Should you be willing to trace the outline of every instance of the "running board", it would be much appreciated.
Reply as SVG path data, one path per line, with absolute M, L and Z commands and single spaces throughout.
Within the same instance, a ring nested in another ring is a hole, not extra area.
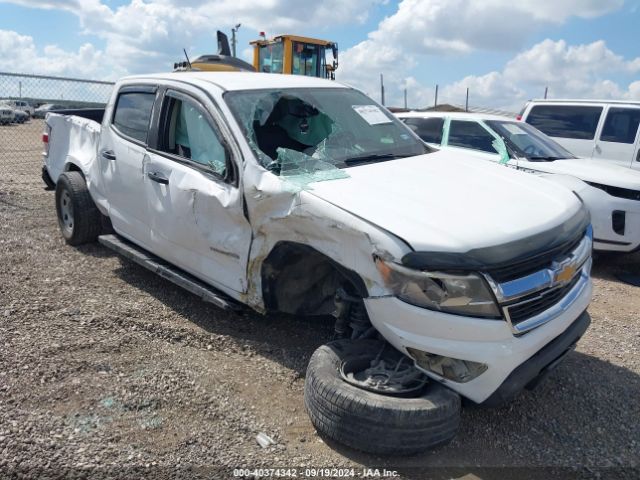
M 98 238 L 99 243 L 108 248 L 179 286 L 201 298 L 203 300 L 211 303 L 225 310 L 240 310 L 242 306 L 229 298 L 223 293 L 207 285 L 198 279 L 134 244 L 115 234 L 101 235 Z

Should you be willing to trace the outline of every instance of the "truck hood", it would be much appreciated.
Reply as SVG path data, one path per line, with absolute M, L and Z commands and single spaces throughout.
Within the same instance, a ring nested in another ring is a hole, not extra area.
M 309 193 L 384 229 L 401 238 L 415 250 L 464 253 L 474 249 L 501 245 L 535 235 L 557 227 L 574 216 L 582 208 L 579 200 L 569 189 L 532 175 L 456 153 L 441 151 L 431 154 L 347 168 L 348 178 L 311 183 Z
M 546 162 L 541 162 L 519 161 L 519 165 L 534 170 L 547 173 L 571 175 L 584 181 L 589 182 L 635 190 L 640 190 L 640 171 L 634 170 L 630 168 L 608 163 L 606 160 L 594 160 L 583 158 L 565 159 Z

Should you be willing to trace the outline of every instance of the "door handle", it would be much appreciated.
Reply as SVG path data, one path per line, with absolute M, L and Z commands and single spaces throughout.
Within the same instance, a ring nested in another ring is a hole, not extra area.
M 167 185 L 169 184 L 169 179 L 161 173 L 157 172 L 148 172 L 147 175 L 152 181 L 162 184 Z
M 640 162 L 640 148 L 638 148 L 638 152 L 636 156 L 636 161 L 639 162 Z
M 116 160 L 116 156 L 115 153 L 111 150 L 104 150 L 106 151 L 102 151 L 102 157 L 108 160 L 112 161 Z
M 600 154 L 602 152 L 601 147 L 597 144 L 596 143 L 595 149 L 596 153 Z

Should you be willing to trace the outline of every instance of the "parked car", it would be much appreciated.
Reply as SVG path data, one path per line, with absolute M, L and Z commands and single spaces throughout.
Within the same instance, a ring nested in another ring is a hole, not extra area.
M 302 76 L 230 72 L 181 72 L 125 78 L 117 82 L 101 123 L 76 116 L 53 114 L 46 116 L 44 174 L 55 187 L 55 202 L 61 234 L 72 246 L 95 240 L 222 308 L 238 308 L 241 303 L 259 312 L 277 311 L 297 315 L 334 315 L 336 338 L 314 352 L 306 372 L 304 401 L 316 429 L 340 442 L 368 452 L 408 454 L 447 442 L 459 428 L 460 396 L 491 407 L 511 400 L 521 389 L 536 382 L 568 352 L 589 326 L 590 279 L 592 235 L 588 211 L 572 191 L 540 178 L 457 153 L 432 150 L 382 106 L 358 91 L 334 81 Z
M 30 117 L 26 112 L 19 110 L 14 110 L 15 117 L 14 122 L 17 123 L 22 124 L 26 122 L 30 119 Z
M 46 114 L 52 111 L 59 110 L 63 110 L 68 107 L 57 104 L 44 104 L 36 109 L 34 113 L 34 118 L 41 118 L 41 119 L 45 118 Z
M 34 114 L 34 109 L 28 102 L 21 100 L 16 100 L 6 99 L 1 102 L 8 104 L 12 108 L 17 111 L 22 111 L 26 113 L 30 117 Z
M 0 104 L 0 125 L 7 125 L 13 123 L 15 120 L 15 111 L 8 105 L 4 104 Z
M 511 118 L 485 114 L 445 112 L 408 112 L 397 115 L 429 145 L 449 150 L 469 153 L 479 158 L 540 175 L 552 181 L 566 186 L 572 190 L 584 201 L 590 212 L 594 231 L 594 249 L 605 251 L 632 252 L 640 247 L 640 173 L 620 166 L 576 157 L 552 139 L 530 125 Z M 500 144 L 495 144 L 495 140 L 501 140 L 506 147 L 504 151 L 507 157 L 501 156 Z
M 619 101 L 565 100 L 533 100 L 526 103 L 521 112 L 519 119 L 527 122 L 555 139 L 567 149 L 578 156 L 615 164 L 640 170 L 640 102 Z

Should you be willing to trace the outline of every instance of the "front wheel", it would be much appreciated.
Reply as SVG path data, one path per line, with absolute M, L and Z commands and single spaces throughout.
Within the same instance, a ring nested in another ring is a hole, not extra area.
M 58 221 L 61 232 L 67 243 L 71 245 L 77 245 L 94 241 L 101 232 L 101 222 L 100 213 L 90 195 L 84 178 L 78 171 L 70 171 L 60 175 L 57 182 L 55 199 Z
M 311 420 L 317 430 L 338 442 L 368 453 L 405 455 L 417 453 L 449 442 L 455 435 L 459 426 L 461 402 L 458 394 L 428 379 L 413 367 L 412 361 L 385 342 L 374 340 L 338 340 L 322 346 L 315 351 L 310 360 L 305 381 L 304 401 Z

